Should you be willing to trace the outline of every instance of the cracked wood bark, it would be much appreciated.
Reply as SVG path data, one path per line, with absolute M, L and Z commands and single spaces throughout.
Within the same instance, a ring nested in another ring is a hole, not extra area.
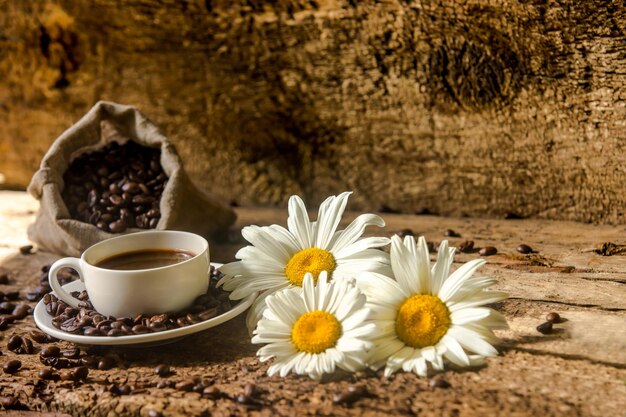
M 617 1 L 578 2 L 457 0 L 401 1 L 203 1 L 39 0 L 24 2 L 0 0 L 0 170 L 9 185 L 25 186 L 49 143 L 100 98 L 136 104 L 171 136 L 196 182 L 227 200 L 246 205 L 283 205 L 290 194 L 300 193 L 317 202 L 329 193 L 353 188 L 358 208 L 375 209 L 383 206 L 409 213 L 426 209 L 448 215 L 499 216 L 508 211 L 532 217 L 612 223 L 625 223 L 626 185 L 626 9 Z
M 512 298 L 496 306 L 507 318 L 511 329 L 497 333 L 502 339 L 500 356 L 489 359 L 486 367 L 468 372 L 449 369 L 442 376 L 453 385 L 449 390 L 429 389 L 427 379 L 401 373 L 386 379 L 377 374 L 363 372 L 352 376 L 340 373 L 319 384 L 304 378 L 270 378 L 265 375 L 267 364 L 261 364 L 253 357 L 257 347 L 250 344 L 243 317 L 170 345 L 145 349 L 110 349 L 109 353 L 118 358 L 119 366 L 109 371 L 92 371 L 88 383 L 76 386 L 61 382 L 49 382 L 49 403 L 40 395 L 31 396 L 40 366 L 37 355 L 18 355 L 26 366 L 17 375 L 0 377 L 0 396 L 16 395 L 29 408 L 67 413 L 76 416 L 146 416 L 150 410 L 161 410 L 166 416 L 203 415 L 229 416 L 234 415 L 339 415 L 356 416 L 401 415 L 478 417 L 488 415 L 543 416 L 606 416 L 621 415 L 626 394 L 626 298 L 624 294 L 626 271 L 626 255 L 603 256 L 593 251 L 606 243 L 624 244 L 626 227 L 596 226 L 577 223 L 534 220 L 453 219 L 444 217 L 385 214 L 387 236 L 407 227 L 435 242 L 440 242 L 444 230 L 452 228 L 463 236 L 449 240 L 456 245 L 466 239 L 473 239 L 478 247 L 495 244 L 500 253 L 489 258 L 481 273 L 498 278 L 497 288 L 510 292 Z M 0 272 L 9 271 L 12 278 L 8 286 L 0 286 L 0 290 L 25 289 L 37 285 L 40 265 L 54 261 L 55 255 L 43 253 L 27 256 L 16 254 L 36 208 L 36 202 L 26 193 L 0 192 L 0 233 L 6 254 L 0 261 Z M 142 394 L 117 397 L 97 391 L 106 381 L 154 385 L 161 379 L 152 370 L 159 363 L 170 363 L 177 373 L 170 378 L 177 382 L 188 377 L 211 379 L 226 396 L 216 400 L 202 399 L 196 394 L 152 387 Z M 237 208 L 238 227 L 250 224 L 285 224 L 285 210 Z M 333 395 L 355 384 L 363 384 L 372 395 L 348 407 L 332 404 Z M 263 406 L 254 410 L 234 401 L 248 383 L 256 383 Z M 557 311 L 566 319 L 552 335 L 541 335 L 535 329 L 548 311 Z M 211 247 L 214 261 L 229 261 L 243 242 L 233 242 Z M 25 334 L 35 326 L 30 317 L 0 334 L 2 347 L 11 334 Z M 530 256 L 521 256 L 514 251 L 519 243 L 526 243 L 538 252 Z M 456 256 L 454 268 L 478 255 L 461 253 Z M 3 348 L 2 362 L 17 356 Z M 349 214 L 344 224 L 355 214 Z

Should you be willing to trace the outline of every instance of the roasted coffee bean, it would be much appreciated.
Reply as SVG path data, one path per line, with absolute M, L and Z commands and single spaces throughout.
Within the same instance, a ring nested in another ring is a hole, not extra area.
M 94 325 L 98 325 L 101 322 L 106 320 L 107 319 L 103 316 L 99 314 L 96 314 L 92 317 L 92 321 Z
M 59 347 L 54 345 L 48 345 L 50 346 L 46 346 L 41 350 L 40 355 L 45 358 L 55 357 L 59 357 L 61 355 L 61 351 Z
M 551 312 L 546 315 L 546 320 L 547 322 L 556 323 L 561 323 L 562 320 L 559 314 L 555 312 Z
M 180 317 L 176 319 L 176 323 L 179 327 L 183 327 L 188 325 L 190 324 L 185 317 Z
M 123 333 L 120 329 L 112 328 L 107 332 L 107 336 L 110 337 L 119 336 L 123 334 Z
M 1 317 L 0 320 L 0 331 L 2 331 L 6 330 L 9 326 L 10 323 L 12 322 L 11 319 L 8 319 L 4 317 Z
M 553 322 L 549 321 L 544 323 L 543 323 L 536 327 L 536 330 L 541 333 L 544 334 L 549 334 L 552 332 L 553 328 Z
M 333 403 L 338 404 L 346 405 L 351 404 L 357 401 L 367 395 L 368 395 L 367 389 L 365 387 L 357 386 L 350 386 L 348 390 L 333 396 Z
M 196 384 L 194 380 L 192 379 L 186 379 L 184 380 L 179 382 L 175 384 L 175 389 L 177 390 L 184 391 L 188 392 L 191 391 Z
M 78 307 L 92 310 L 93 308 L 92 304 L 88 301 L 82 301 L 78 303 Z
M 24 337 L 23 339 L 23 343 L 22 348 L 24 354 L 33 354 L 35 350 L 32 341 L 28 338 Z
M 1 285 L 5 285 L 9 283 L 9 275 L 5 273 L 1 273 L 3 274 L 0 274 L 0 283 Z
M 0 313 L 5 313 L 3 314 L 11 313 L 15 307 L 15 304 L 12 303 L 8 301 L 2 301 L 4 302 L 0 302 Z
M 92 327 L 86 327 L 88 328 L 84 328 L 83 333 L 84 335 L 89 336 L 100 336 L 101 334 L 100 330 L 96 328 Z
M 85 356 L 80 359 L 80 363 L 85 366 L 89 368 L 98 368 L 99 363 L 98 359 L 92 356 Z
M 212 308 L 207 310 L 203 311 L 198 314 L 198 318 L 203 321 L 208 320 L 216 316 L 218 312 L 218 308 Z
M 5 298 L 12 301 L 16 300 L 20 298 L 20 294 L 19 291 L 11 291 L 5 293 Z
M 31 292 L 27 292 L 25 296 L 26 300 L 33 302 L 38 301 L 45 295 L 46 295 L 49 290 L 50 289 L 46 288 L 45 288 L 41 286 L 37 287 Z
M 474 246 L 474 241 L 470 240 L 469 240 L 460 244 L 457 248 L 458 251 L 461 252 L 465 253 L 469 253 L 473 250 Z
M 78 321 L 74 318 L 69 318 L 69 319 L 65 321 L 60 325 L 60 329 L 66 332 L 71 333 L 77 333 L 81 328 L 81 327 L 78 323 Z
M 532 248 L 529 246 L 525 244 L 520 244 L 516 249 L 519 253 L 524 254 L 529 254 L 534 252 Z
M 213 386 L 208 386 L 210 387 L 205 387 L 202 393 L 204 397 L 212 398 L 216 398 L 220 396 L 221 396 L 221 392 L 217 387 Z
M 117 220 L 117 221 L 112 222 L 109 224 L 109 228 L 112 233 L 120 233 L 125 231 L 127 226 L 125 222 L 121 220 Z
M 408 228 L 406 228 L 401 230 L 397 233 L 399 237 L 403 238 L 407 236 L 415 236 L 415 234 L 412 229 Z
M 56 313 L 58 307 L 58 303 L 55 301 L 51 301 L 50 303 L 46 304 L 46 311 L 49 315 L 53 316 L 57 314 Z
M 129 395 L 131 394 L 133 390 L 133 386 L 126 384 L 124 384 L 119 386 L 119 391 L 120 395 Z
M 442 378 L 431 378 L 429 381 L 429 385 L 431 389 L 437 388 L 441 388 L 445 389 L 451 387 L 451 384 L 449 382 Z
M 33 245 L 27 245 L 20 247 L 19 250 L 22 255 L 27 255 L 32 254 L 34 249 Z
M 487 246 L 482 248 L 478 252 L 480 256 L 491 256 L 496 254 L 498 249 L 492 246 Z
M 22 365 L 21 361 L 17 360 L 9 360 L 3 365 L 3 369 L 4 373 L 8 374 L 12 374 L 16 373 L 20 369 Z
M 61 372 L 60 373 L 60 379 L 64 381 L 69 381 L 74 380 L 74 372 L 70 370 L 65 370 Z
M 25 304 L 21 304 L 16 306 L 13 310 L 11 314 L 17 319 L 19 320 L 24 318 L 28 316 L 29 315 L 31 311 L 31 307 L 29 305 Z
M 461 237 L 461 235 L 455 231 L 451 229 L 448 229 L 444 231 L 444 236 L 447 237 Z
M 12 335 L 9 339 L 7 343 L 7 349 L 11 351 L 15 352 L 22 346 L 23 340 L 21 336 L 17 335 Z
M 169 318 L 170 317 L 166 314 L 162 314 L 158 315 L 155 315 L 150 318 L 150 321 L 154 323 L 162 323 L 166 322 Z
M 107 232 L 109 231 L 108 226 L 108 224 L 104 221 L 99 221 L 94 225 L 103 231 Z
M 172 374 L 172 372 L 169 366 L 165 364 L 159 364 L 154 370 L 155 374 L 159 376 L 164 377 L 168 376 Z
M 112 368 L 115 364 L 115 362 L 112 357 L 106 356 L 105 355 L 98 363 L 97 369 L 102 370 L 108 370 Z
M 238 403 L 250 406 L 251 405 L 258 405 L 257 401 L 253 398 L 245 395 L 246 394 L 241 394 L 236 397 L 236 400 Z
M 89 369 L 85 366 L 78 366 L 74 371 L 74 377 L 73 379 L 77 381 L 81 380 L 85 380 L 88 376 L 89 372 Z
M 47 362 L 48 364 L 56 369 L 63 369 L 71 367 L 76 365 L 77 363 L 74 362 L 64 358 L 44 358 Z
M 57 300 L 56 296 L 55 296 L 51 294 L 47 294 L 48 297 L 44 297 L 44 304 L 49 304 L 53 302 L 56 302 Z M 47 299 L 47 303 L 46 301 Z
M 200 322 L 198 321 L 202 321 L 198 318 L 198 316 L 192 313 L 188 313 L 185 317 L 187 321 L 191 324 L 194 324 Z
M 139 324 L 132 327 L 132 332 L 135 334 L 144 334 L 149 333 L 149 328 L 143 325 Z
M 49 368 L 44 368 L 39 371 L 38 375 L 40 379 L 47 380 L 55 380 L 59 379 L 59 375 L 53 370 Z
M 41 344 L 53 342 L 51 341 L 57 341 L 54 338 L 42 332 L 37 330 L 33 330 L 28 333 L 29 337 L 36 342 Z
M 64 358 L 71 359 L 78 359 L 80 356 L 80 349 L 78 348 L 71 348 L 69 349 L 63 350 L 61 353 Z
M 160 389 L 167 388 L 171 388 L 175 386 L 175 382 L 171 380 L 162 380 L 157 383 L 156 388 Z
M 151 332 L 158 332 L 162 331 L 167 330 L 167 327 L 165 323 L 157 322 L 153 322 L 148 325 L 148 326 Z

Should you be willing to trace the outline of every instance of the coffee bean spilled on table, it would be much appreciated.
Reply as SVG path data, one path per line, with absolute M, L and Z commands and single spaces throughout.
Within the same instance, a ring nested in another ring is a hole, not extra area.
M 211 319 L 231 309 L 231 305 L 228 293 L 216 288 L 216 284 L 223 275 L 211 265 L 210 273 L 209 288 L 206 294 L 197 297 L 192 306 L 180 312 L 158 314 L 150 316 L 139 315 L 135 317 L 116 318 L 99 314 L 91 305 L 86 291 L 80 292 L 76 291 L 71 294 L 80 301 L 78 309 L 71 307 L 50 293 L 43 300 L 47 314 L 53 317 L 52 323 L 56 328 L 69 333 L 90 336 L 105 336 L 112 337 L 153 333 L 180 328 Z
M 159 207 L 160 199 L 168 179 L 160 164 L 160 149 L 143 146 L 131 141 L 121 145 L 114 141 L 100 150 L 81 155 L 72 162 L 64 175 L 63 199 L 67 206 L 73 219 L 93 224 L 104 232 L 117 233 L 123 232 L 128 228 L 155 229 L 161 215 Z

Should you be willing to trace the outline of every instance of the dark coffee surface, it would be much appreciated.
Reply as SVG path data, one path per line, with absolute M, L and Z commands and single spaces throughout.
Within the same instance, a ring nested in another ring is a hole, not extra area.
M 175 264 L 185 261 L 194 257 L 195 255 L 193 252 L 180 249 L 146 249 L 144 250 L 128 252 L 115 255 L 104 259 L 95 264 L 97 267 L 116 270 L 133 270 L 157 268 Z

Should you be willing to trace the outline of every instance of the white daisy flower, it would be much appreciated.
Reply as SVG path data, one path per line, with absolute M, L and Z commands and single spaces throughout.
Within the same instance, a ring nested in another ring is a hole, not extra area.
M 243 237 L 253 245 L 240 249 L 235 256 L 241 260 L 221 266 L 220 270 L 225 276 L 217 283 L 228 291 L 232 291 L 230 299 L 241 299 L 256 292 L 262 292 L 249 311 L 247 321 L 248 328 L 252 331 L 260 318 L 265 307 L 265 298 L 275 291 L 291 286 L 301 286 L 305 273 L 310 272 L 316 281 L 321 271 L 327 271 L 329 278 L 335 279 L 354 278 L 366 271 L 380 272 L 384 273 L 389 271 L 389 262 L 388 253 L 375 249 L 389 244 L 389 238 L 371 237 L 360 239 L 366 227 L 372 225 L 383 227 L 385 224 L 382 218 L 373 214 L 362 214 L 343 230 L 336 230 L 346 207 L 350 192 L 345 192 L 337 196 L 331 196 L 321 204 L 316 222 L 310 222 L 303 200 L 296 196 L 289 198 L 288 211 L 288 230 L 278 225 L 261 227 L 257 226 L 247 226 L 242 231 Z
M 484 290 L 495 283 L 494 279 L 487 277 L 472 277 L 473 273 L 486 262 L 480 259 L 468 262 L 448 276 L 455 249 L 448 247 L 448 241 L 443 241 L 439 248 L 437 261 L 431 270 L 427 245 L 424 237 L 420 237 L 417 244 L 412 236 L 405 237 L 404 242 L 397 235 L 391 238 L 391 265 L 395 280 L 380 274 L 369 274 L 358 282 L 360 288 L 365 292 L 377 330 L 375 345 L 370 354 L 369 365 L 376 370 L 386 364 L 384 375 L 388 376 L 401 368 L 407 372 L 411 371 L 426 377 L 429 363 L 435 370 L 444 370 L 443 357 L 459 366 L 473 366 L 483 363 L 485 357 L 497 355 L 496 349 L 492 345 L 498 340 L 491 330 L 508 327 L 502 315 L 494 310 L 482 306 L 508 298 L 506 293 Z
M 300 375 L 308 375 L 312 378 L 318 380 L 325 374 L 334 372 L 336 367 L 353 372 L 363 368 L 366 362 L 367 351 L 371 346 L 370 340 L 375 329 L 375 324 L 367 321 L 369 310 L 365 307 L 366 297 L 355 285 L 352 279 L 328 282 L 326 271 L 319 273 L 316 286 L 312 273 L 306 273 L 302 288 L 294 287 L 277 292 L 266 298 L 267 307 L 254 332 L 253 343 L 268 343 L 256 352 L 261 361 L 276 358 L 266 373 L 271 376 L 278 374 L 283 378 L 292 371 Z

